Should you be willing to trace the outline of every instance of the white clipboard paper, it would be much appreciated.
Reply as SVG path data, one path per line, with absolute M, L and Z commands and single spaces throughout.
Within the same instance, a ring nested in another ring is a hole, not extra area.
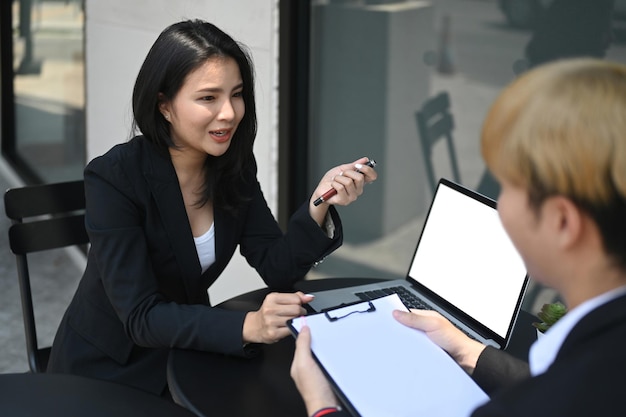
M 305 323 L 311 330 L 313 354 L 338 395 L 352 414 L 363 417 L 460 417 L 469 416 L 476 407 L 488 401 L 488 397 L 462 368 L 444 351 L 430 340 L 424 333 L 407 327 L 397 322 L 392 315 L 393 310 L 408 311 L 397 295 L 393 294 L 370 302 L 364 302 L 341 307 L 330 311 L 293 319 L 287 323 L 295 337 Z

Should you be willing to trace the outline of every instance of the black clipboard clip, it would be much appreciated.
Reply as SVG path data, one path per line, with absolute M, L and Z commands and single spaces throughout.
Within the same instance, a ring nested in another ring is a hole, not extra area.
M 376 308 L 370 300 L 368 303 L 368 307 L 360 309 L 355 309 L 340 316 L 334 316 L 330 314 L 337 311 L 349 306 L 354 305 L 356 306 L 364 303 L 363 301 L 359 301 L 359 302 L 351 304 L 341 306 L 332 310 L 325 310 L 324 312 L 325 316 L 330 322 L 334 322 L 356 313 L 366 313 L 375 312 Z

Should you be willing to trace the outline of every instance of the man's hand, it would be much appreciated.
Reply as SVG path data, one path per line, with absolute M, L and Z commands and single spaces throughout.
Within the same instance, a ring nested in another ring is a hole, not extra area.
M 338 402 L 332 390 L 330 385 L 312 356 L 310 347 L 311 341 L 311 335 L 309 327 L 304 325 L 300 331 L 296 341 L 296 348 L 291 368 L 291 376 L 295 383 L 303 399 L 306 406 L 308 415 L 312 415 L 316 411 L 326 407 L 336 407 Z
M 448 320 L 437 312 L 428 310 L 417 310 L 413 309 L 410 313 L 397 310 L 393 312 L 394 318 L 399 322 L 406 326 L 425 332 L 428 337 L 435 343 L 451 355 L 461 367 L 463 367 L 470 375 L 473 371 L 480 355 L 487 346 L 470 338 L 457 328 Z

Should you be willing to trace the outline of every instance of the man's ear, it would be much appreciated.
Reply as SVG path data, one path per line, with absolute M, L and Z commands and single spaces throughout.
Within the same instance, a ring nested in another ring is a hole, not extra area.
M 563 247 L 570 247 L 578 242 L 583 232 L 585 215 L 578 206 L 569 199 L 562 196 L 550 197 L 551 214 L 552 226 L 558 237 L 558 243 Z

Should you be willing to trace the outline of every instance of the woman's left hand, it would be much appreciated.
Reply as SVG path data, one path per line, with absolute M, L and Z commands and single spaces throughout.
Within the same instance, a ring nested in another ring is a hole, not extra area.
M 322 178 L 312 195 L 309 204 L 309 210 L 313 218 L 321 225 L 327 211 L 329 205 L 339 205 L 346 206 L 357 200 L 357 199 L 363 192 L 364 185 L 374 182 L 377 178 L 377 174 L 374 168 L 366 165 L 369 160 L 366 156 L 351 163 L 340 165 L 329 170 Z M 334 189 L 337 193 L 325 200 L 322 204 L 315 206 L 314 202 L 330 189 Z

